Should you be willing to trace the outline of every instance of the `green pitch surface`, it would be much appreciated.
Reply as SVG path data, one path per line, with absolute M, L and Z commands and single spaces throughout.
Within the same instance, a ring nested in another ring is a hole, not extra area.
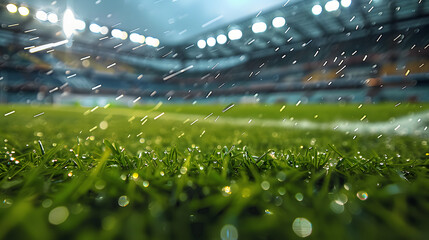
M 159 105 L 132 108 L 104 107 L 96 108 L 0 105 L 0 239 L 261 239 L 298 239 L 304 237 L 311 239 L 425 239 L 429 234 L 429 174 L 428 117 L 429 104 L 337 105 L 283 105 L 267 106 L 245 105 L 213 106 L 207 105 Z

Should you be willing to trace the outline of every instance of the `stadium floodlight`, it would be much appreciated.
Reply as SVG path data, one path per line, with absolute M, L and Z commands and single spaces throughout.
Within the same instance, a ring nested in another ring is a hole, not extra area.
M 134 42 L 135 43 L 143 44 L 145 40 L 145 37 L 144 36 L 137 33 L 131 33 L 130 36 L 130 41 Z
M 104 35 L 106 35 L 107 34 L 109 30 L 108 27 L 104 26 L 103 25 L 100 29 L 100 33 Z
M 73 34 L 75 29 L 75 19 L 74 14 L 70 9 L 66 9 L 63 16 L 63 26 L 62 24 L 64 35 L 65 33 L 66 38 L 70 38 Z
M 257 22 L 252 25 L 252 31 L 255 33 L 261 33 L 266 31 L 267 27 L 266 23 L 262 22 Z
M 49 13 L 48 16 L 48 20 L 49 22 L 54 24 L 58 22 L 58 16 L 54 13 Z
M 155 38 L 154 39 L 152 45 L 153 47 L 157 47 L 161 44 L 160 43 L 159 39 Z
M 330 0 L 332 1 L 328 1 L 325 5 L 325 9 L 327 12 L 331 12 L 335 11 L 339 9 L 340 3 L 336 0 Z
M 217 36 L 217 40 L 218 44 L 222 44 L 221 45 L 226 43 L 227 41 L 227 37 L 223 34 L 221 34 Z
M 352 0 L 341 0 L 341 5 L 346 8 L 350 6 L 352 2 Z
M 236 40 L 241 39 L 242 35 L 242 31 L 238 29 L 234 29 L 232 30 L 231 30 L 228 32 L 228 36 L 230 40 Z
M 92 23 L 91 25 L 90 23 L 89 30 L 94 33 L 99 33 L 101 32 L 101 28 L 98 24 Z
M 322 9 L 323 10 L 321 5 L 314 5 L 312 8 L 312 13 L 315 15 L 320 15 L 322 13 Z
M 11 13 L 16 13 L 18 11 L 18 7 L 14 4 L 11 3 L 6 5 L 6 9 Z
M 75 19 L 74 26 L 75 29 L 81 31 L 85 30 L 86 26 L 86 25 L 85 21 L 79 19 Z
M 286 23 L 285 18 L 281 17 L 275 17 L 272 21 L 272 25 L 276 28 L 278 28 L 283 27 Z
M 201 39 L 197 42 L 197 46 L 201 49 L 205 48 L 206 46 L 206 41 L 202 39 Z
M 213 37 L 209 37 L 207 40 L 207 44 L 210 48 L 211 47 L 215 46 L 216 42 L 216 39 Z
M 146 40 L 146 44 L 153 47 L 158 47 L 160 43 L 160 42 L 157 38 L 151 37 L 147 37 Z
M 18 9 L 19 14 L 22 16 L 28 16 L 30 12 L 30 11 L 27 7 L 23 6 L 20 6 Z
M 122 32 L 121 30 L 117 29 L 113 29 L 111 32 L 112 37 L 117 38 L 121 38 Z
M 48 17 L 47 13 L 44 11 L 40 10 L 38 11 L 37 11 L 35 16 L 38 20 L 43 21 L 47 21 Z

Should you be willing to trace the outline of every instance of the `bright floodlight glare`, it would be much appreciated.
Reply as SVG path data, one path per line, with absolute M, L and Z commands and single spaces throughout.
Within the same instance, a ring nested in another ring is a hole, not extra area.
M 151 37 L 147 37 L 146 40 L 146 44 L 153 47 L 158 47 L 160 43 L 160 41 L 156 38 Z
M 68 9 L 64 12 L 63 19 L 63 31 L 66 37 L 66 38 L 70 38 L 73 34 L 75 29 L 75 18 L 73 12 L 69 9 Z
M 101 28 L 98 24 L 92 23 L 91 25 L 90 23 L 89 29 L 91 32 L 96 33 L 100 33 L 101 29 Z
M 221 45 L 226 43 L 227 41 L 227 37 L 223 34 L 221 34 L 217 36 L 217 40 L 218 44 L 222 44 Z
M 105 26 L 104 26 L 100 28 L 100 33 L 104 35 L 106 35 L 107 34 L 109 29 Z
M 14 4 L 10 4 L 12 3 L 6 5 L 7 10 L 11 13 L 16 13 L 18 9 L 16 5 Z
M 130 36 L 130 41 L 134 42 L 135 43 L 143 44 L 145 40 L 145 37 L 142 35 L 135 33 L 131 33 Z
M 85 29 L 86 25 L 86 24 L 83 20 L 77 19 L 76 19 L 74 23 L 74 27 L 76 30 L 83 31 Z
M 122 40 L 126 40 L 128 36 L 128 33 L 124 31 L 122 31 L 120 39 Z
M 339 9 L 339 5 L 340 5 L 338 1 L 336 0 L 332 0 L 328 2 L 325 5 L 325 10 L 329 12 L 331 12 L 335 11 Z
M 341 5 L 346 8 L 350 6 L 352 2 L 352 0 L 341 0 Z
M 206 46 L 206 41 L 202 39 L 197 42 L 197 46 L 201 49 L 205 48 Z
M 119 40 L 122 36 L 122 31 L 118 29 L 114 29 L 111 31 L 111 35 L 115 38 L 119 38 Z
M 152 46 L 154 47 L 158 47 L 160 43 L 159 39 L 155 38 L 153 38 Z
M 242 34 L 241 30 L 237 29 L 234 29 L 228 32 L 228 36 L 230 39 L 231 40 L 237 40 L 241 38 L 242 36 Z
M 257 22 L 253 24 L 252 27 L 252 31 L 255 33 L 261 33 L 266 31 L 267 27 L 267 25 L 263 22 Z
M 25 16 L 27 16 L 30 12 L 28 8 L 24 6 L 22 6 L 18 8 L 18 13 L 19 11 L 20 15 Z
M 49 13 L 48 16 L 48 21 L 54 24 L 58 22 L 58 16 L 54 13 Z
M 209 37 L 207 40 L 207 44 L 209 47 L 213 47 L 216 43 L 216 39 L 213 37 Z
M 272 24 L 275 28 L 279 28 L 284 26 L 286 22 L 284 18 L 282 17 L 276 17 L 272 20 Z
M 35 15 L 38 20 L 43 21 L 47 21 L 48 17 L 47 13 L 43 11 L 40 10 L 36 12 L 36 15 Z
M 323 10 L 321 5 L 314 5 L 312 8 L 312 13 L 315 15 L 320 15 L 322 13 L 322 9 Z

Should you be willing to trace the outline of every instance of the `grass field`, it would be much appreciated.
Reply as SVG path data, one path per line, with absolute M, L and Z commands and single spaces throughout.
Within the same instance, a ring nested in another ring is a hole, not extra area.
M 297 239 L 303 237 L 315 239 L 425 239 L 429 234 L 429 173 L 428 118 L 429 104 L 402 104 L 386 103 L 377 105 L 276 105 L 272 106 L 248 105 L 215 106 L 207 105 L 162 105 L 125 108 L 108 106 L 95 108 L 63 106 L 0 106 L 0 239 L 220 239 Z

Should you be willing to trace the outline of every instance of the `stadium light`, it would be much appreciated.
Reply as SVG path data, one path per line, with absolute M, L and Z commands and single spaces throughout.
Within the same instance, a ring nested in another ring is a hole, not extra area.
M 28 8 L 24 6 L 22 6 L 18 8 L 18 11 L 21 16 L 28 16 L 30 12 Z
M 255 33 L 261 33 L 266 31 L 267 27 L 267 25 L 263 22 L 257 22 L 253 24 L 252 27 L 252 31 Z
M 221 45 L 226 43 L 227 41 L 227 37 L 223 34 L 221 34 L 217 36 L 217 40 L 218 44 L 222 44 Z
M 89 30 L 94 33 L 99 33 L 101 32 L 101 28 L 98 24 L 92 23 L 91 25 L 90 23 Z
M 332 1 L 328 1 L 325 5 L 325 9 L 327 12 L 331 12 L 335 11 L 339 9 L 340 3 L 336 0 L 330 0 Z
M 197 46 L 201 49 L 205 48 L 206 46 L 206 41 L 202 39 L 197 42 Z
M 63 31 L 66 37 L 66 38 L 70 38 L 73 34 L 75 29 L 75 18 L 73 13 L 70 9 L 66 9 L 63 16 Z
M 77 30 L 81 31 L 85 30 L 86 26 L 86 24 L 83 20 L 77 19 L 75 19 L 74 24 L 74 28 Z
M 314 5 L 312 8 L 312 13 L 315 15 L 320 15 L 322 13 L 322 9 L 323 10 L 321 5 Z
M 143 44 L 145 40 L 145 37 L 144 36 L 137 33 L 131 33 L 130 36 L 130 41 L 134 42 L 135 43 Z
M 58 16 L 54 13 L 49 13 L 48 16 L 48 20 L 49 22 L 54 24 L 58 22 Z
M 346 8 L 350 6 L 352 2 L 352 0 L 341 0 L 341 5 Z
M 112 37 L 116 38 L 121 39 L 122 35 L 122 31 L 118 29 L 113 29 L 111 32 Z
M 272 20 L 272 24 L 275 28 L 279 28 L 284 26 L 286 22 L 284 18 L 282 17 L 276 17 Z
M 100 29 L 100 33 L 104 35 L 106 35 L 107 34 L 109 30 L 108 27 L 104 26 L 103 25 Z
M 234 29 L 232 30 L 231 30 L 228 32 L 228 36 L 230 40 L 236 40 L 241 39 L 242 35 L 242 31 L 238 29 Z
M 16 13 L 18 11 L 18 7 L 14 4 L 11 3 L 6 5 L 7 10 L 11 13 Z
M 156 38 L 151 37 L 147 37 L 146 40 L 146 44 L 153 47 L 158 47 L 160 43 L 160 41 Z
M 48 16 L 46 12 L 44 11 L 38 10 L 40 11 L 37 11 L 35 16 L 38 20 L 42 21 L 46 21 L 48 20 Z
M 210 48 L 211 47 L 215 46 L 216 42 L 216 39 L 213 37 L 209 37 L 207 40 L 207 44 Z

